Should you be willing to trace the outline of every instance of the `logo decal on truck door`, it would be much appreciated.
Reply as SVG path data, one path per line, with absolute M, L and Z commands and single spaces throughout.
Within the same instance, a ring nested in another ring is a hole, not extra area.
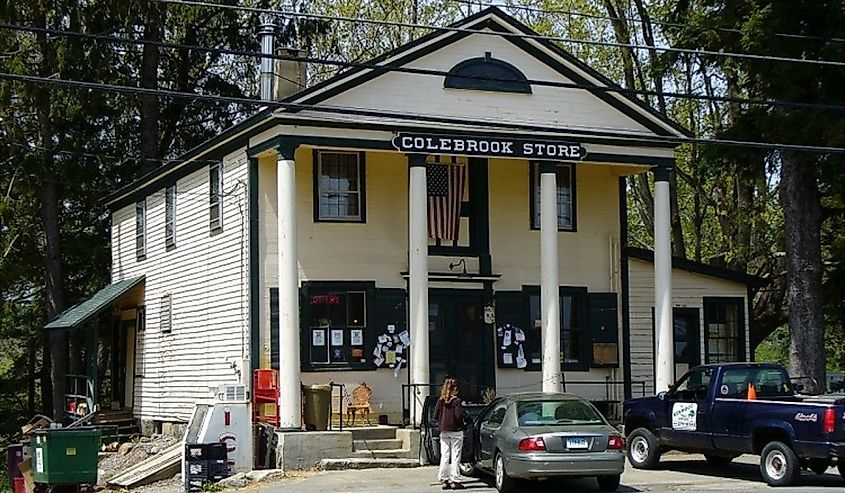
M 673 404 L 672 413 L 672 427 L 674 430 L 687 431 L 696 431 L 697 425 L 697 411 L 698 403 L 693 403 L 678 402 Z

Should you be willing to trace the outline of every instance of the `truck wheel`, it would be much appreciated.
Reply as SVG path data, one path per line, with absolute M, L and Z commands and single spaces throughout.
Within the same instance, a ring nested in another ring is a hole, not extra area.
M 760 466 L 761 474 L 766 483 L 772 486 L 787 486 L 793 484 L 800 474 L 800 465 L 797 457 L 790 447 L 782 442 L 774 441 L 766 445 L 761 454 L 761 459 Z
M 642 427 L 636 429 L 628 435 L 628 448 L 627 453 L 628 459 L 634 468 L 641 469 L 652 469 L 656 467 L 660 459 L 661 453 L 655 435 L 647 429 Z
M 717 455 L 705 454 L 705 458 L 709 465 L 714 466 L 725 466 L 729 464 L 733 461 L 734 457 L 730 456 Z

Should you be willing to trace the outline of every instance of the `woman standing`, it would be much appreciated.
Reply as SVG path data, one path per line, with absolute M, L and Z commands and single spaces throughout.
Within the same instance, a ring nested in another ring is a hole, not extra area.
M 442 386 L 441 393 L 436 405 L 435 414 L 439 427 L 440 446 L 441 454 L 438 478 L 443 485 L 443 489 L 464 489 L 459 471 L 462 452 L 464 420 L 466 416 L 461 400 L 458 396 L 458 385 L 455 379 L 447 378 Z

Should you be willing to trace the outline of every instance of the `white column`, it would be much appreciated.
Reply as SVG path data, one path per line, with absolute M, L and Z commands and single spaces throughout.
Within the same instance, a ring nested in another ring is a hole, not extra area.
M 411 382 L 415 384 L 430 384 L 428 321 L 429 316 L 428 295 L 428 243 L 427 220 L 427 180 L 425 162 L 425 155 L 409 155 L 410 174 L 409 197 L 409 290 L 411 345 Z M 429 392 L 428 387 L 419 387 L 420 394 L 411 395 L 415 421 L 419 424 L 422 414 L 422 405 Z
M 540 213 L 541 245 L 540 252 L 542 340 L 543 347 L 542 370 L 542 391 L 547 392 L 562 392 L 561 372 L 559 272 L 558 261 L 558 225 L 556 163 L 543 161 L 540 165 L 540 177 L 541 195 Z
M 296 200 L 294 148 L 279 148 L 277 173 L 278 219 L 278 263 L 279 285 L 279 375 L 280 395 L 279 399 L 280 429 L 300 429 L 302 425 L 301 406 L 299 297 L 297 242 Z
M 654 228 L 655 322 L 655 344 L 656 392 L 668 390 L 674 379 L 673 325 L 672 316 L 672 289 L 670 197 L 669 178 L 671 170 L 664 168 L 655 168 Z

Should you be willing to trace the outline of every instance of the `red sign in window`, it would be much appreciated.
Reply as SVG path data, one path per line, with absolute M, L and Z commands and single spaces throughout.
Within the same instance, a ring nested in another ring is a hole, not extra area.
M 341 301 L 340 295 L 336 294 L 326 294 L 322 295 L 311 295 L 309 304 L 313 305 L 340 305 Z

